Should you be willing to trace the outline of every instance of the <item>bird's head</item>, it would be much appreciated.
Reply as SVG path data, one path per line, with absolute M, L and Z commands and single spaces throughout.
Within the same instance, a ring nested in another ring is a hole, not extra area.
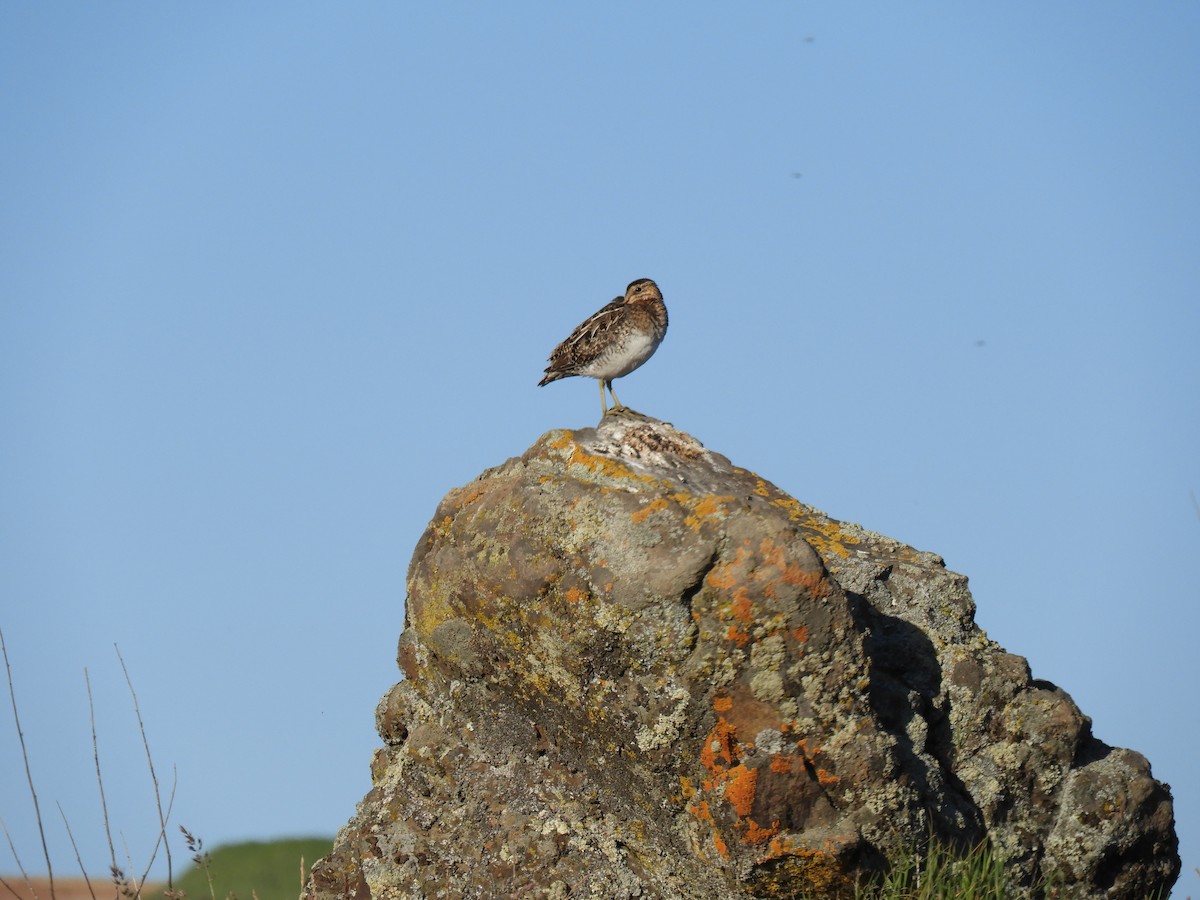
M 629 283 L 625 293 L 625 303 L 631 303 L 646 302 L 656 300 L 662 301 L 662 294 L 654 281 L 648 278 L 642 278 Z

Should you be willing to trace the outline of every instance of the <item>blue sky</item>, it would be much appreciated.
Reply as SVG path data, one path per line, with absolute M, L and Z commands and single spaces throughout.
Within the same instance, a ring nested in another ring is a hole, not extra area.
M 1177 896 L 1200 891 L 1200 780 L 1197 774 L 1200 494 L 1200 8 L 1180 3 L 946 4 L 603 4 L 138 4 L 2 4 L 0 12 L 0 611 L 53 856 L 63 871 L 72 858 L 54 802 L 62 802 L 89 869 L 106 870 L 83 669 L 91 673 L 110 816 L 141 862 L 157 823 L 140 741 L 113 644 L 119 643 L 135 685 L 161 780 L 178 773 L 174 817 L 211 844 L 286 834 L 333 833 L 368 788 L 375 702 L 395 680 L 407 561 L 440 496 L 556 428 L 595 424 L 598 399 L 591 379 L 536 387 L 546 355 L 572 327 L 639 276 L 658 280 L 671 312 L 671 330 L 654 360 L 617 385 L 623 402 L 675 425 L 826 512 L 939 554 L 971 579 L 981 627 L 1076 699 L 1103 741 L 1140 750 L 1174 790 L 1185 868 Z M 41 860 L 13 726 L 0 715 L 0 811 L 28 868 Z

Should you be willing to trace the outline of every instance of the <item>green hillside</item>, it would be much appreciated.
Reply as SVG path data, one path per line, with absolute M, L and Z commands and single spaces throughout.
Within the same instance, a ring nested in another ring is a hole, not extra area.
M 230 896 L 243 900 L 296 900 L 302 890 L 302 882 L 317 859 L 329 853 L 332 847 L 332 839 L 316 838 L 300 838 L 265 842 L 247 842 L 220 846 L 209 852 L 208 871 L 212 879 L 212 888 L 203 867 L 193 864 L 176 882 L 175 889 L 185 891 L 190 900 L 225 900 Z

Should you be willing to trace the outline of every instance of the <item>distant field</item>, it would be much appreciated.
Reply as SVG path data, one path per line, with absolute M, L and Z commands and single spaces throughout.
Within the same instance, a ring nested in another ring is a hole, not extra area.
M 176 880 L 175 888 L 186 892 L 190 900 L 224 900 L 231 896 L 244 900 L 297 900 L 302 888 L 302 881 L 318 858 L 330 853 L 333 839 L 303 838 L 264 842 L 249 842 L 220 846 L 211 851 L 209 868 L 213 881 L 212 890 L 203 870 L 190 864 Z M 92 900 L 94 890 L 97 900 L 111 900 L 113 892 L 112 882 L 106 874 L 91 877 L 91 892 L 82 877 L 54 878 L 55 900 Z M 32 889 L 19 875 L 3 875 L 4 881 L 15 891 L 17 900 L 50 900 L 49 881 L 44 877 L 31 878 Z M 143 896 L 147 899 L 160 896 L 166 885 L 145 890 Z M 186 854 L 175 851 L 176 860 L 188 861 Z M 0 886 L 0 894 L 13 899 L 13 894 Z
M 197 867 L 192 867 L 176 880 L 176 888 L 186 891 L 191 900 L 206 900 L 214 895 L 219 900 L 223 900 L 231 894 L 240 900 L 251 900 L 253 894 L 260 900 L 297 900 L 308 872 L 316 860 L 332 851 L 332 838 L 305 838 L 263 842 L 252 842 L 224 845 L 212 850 L 209 870 L 213 879 L 212 894 L 205 873 Z
M 16 893 L 17 900 L 47 900 L 51 897 L 48 880 L 44 876 L 32 877 L 28 885 L 19 875 L 6 875 L 2 876 L 7 885 Z M 92 895 L 86 882 L 81 878 L 55 878 L 54 883 L 56 900 L 92 900 Z M 92 887 L 97 897 L 106 900 L 112 896 L 112 884 L 106 877 L 92 878 Z M 0 888 L 5 896 L 12 899 L 13 895 L 6 889 Z

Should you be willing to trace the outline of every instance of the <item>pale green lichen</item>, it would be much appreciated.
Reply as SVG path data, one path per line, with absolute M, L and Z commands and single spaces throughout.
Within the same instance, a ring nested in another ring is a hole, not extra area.
M 759 700 L 766 702 L 774 702 L 781 701 L 784 696 L 784 687 L 782 677 L 778 671 L 760 671 L 752 677 L 750 684 L 753 695 Z
M 636 740 L 639 749 L 645 752 L 669 745 L 678 738 L 682 727 L 688 720 L 687 712 L 690 695 L 686 689 L 676 684 L 666 691 L 666 699 L 674 703 L 674 707 L 668 712 L 659 715 L 653 726 L 645 726 L 637 731 Z
M 750 663 L 753 668 L 776 671 L 780 670 L 787 658 L 786 648 L 783 636 L 777 633 L 757 641 L 751 649 Z

